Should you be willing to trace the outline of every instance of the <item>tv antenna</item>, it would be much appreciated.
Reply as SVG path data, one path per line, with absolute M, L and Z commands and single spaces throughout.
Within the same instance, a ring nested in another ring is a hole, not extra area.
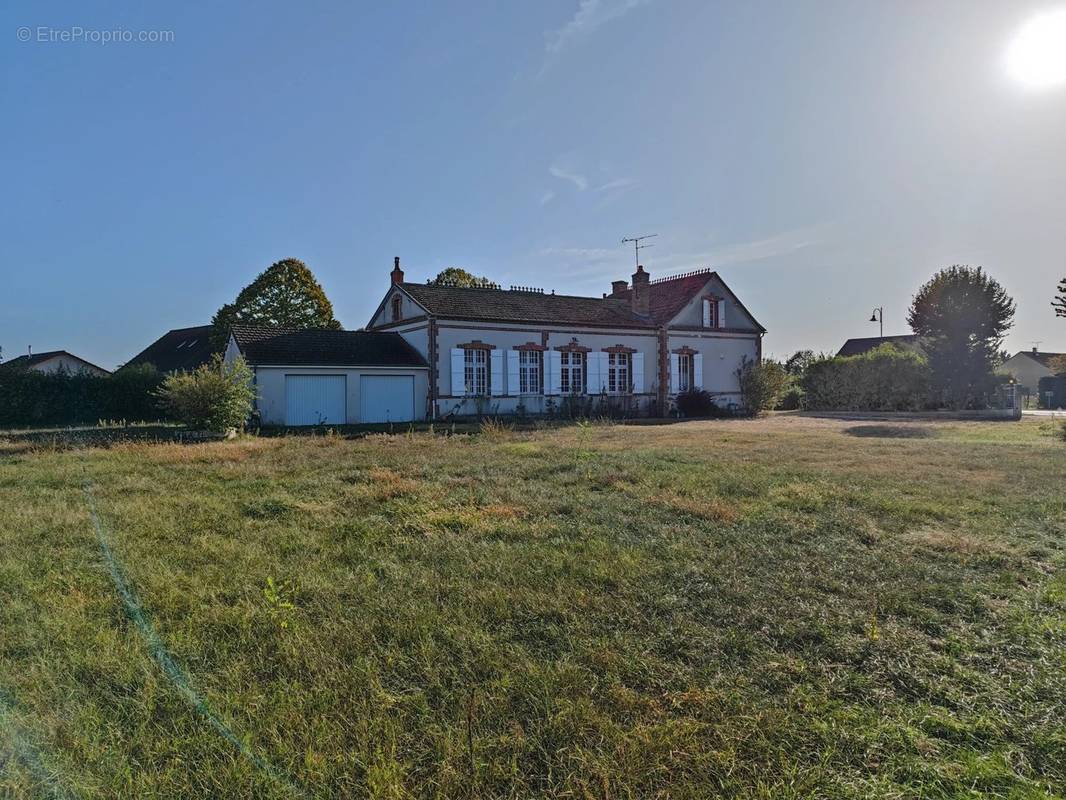
M 639 266 L 640 262 L 639 255 L 639 250 L 654 246 L 651 244 L 641 244 L 643 240 L 656 237 L 659 234 L 652 234 L 629 238 L 622 238 L 622 244 L 633 243 L 634 247 L 635 265 Z
M 1042 344 L 1042 340 L 1031 340 L 1030 342 L 1033 346 L 1034 351 L 1039 349 L 1040 344 Z

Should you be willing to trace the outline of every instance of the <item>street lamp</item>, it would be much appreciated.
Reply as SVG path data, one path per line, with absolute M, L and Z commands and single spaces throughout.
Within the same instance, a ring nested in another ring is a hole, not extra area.
M 874 309 L 869 321 L 872 323 L 880 323 L 880 337 L 883 341 L 883 307 L 878 307 Z

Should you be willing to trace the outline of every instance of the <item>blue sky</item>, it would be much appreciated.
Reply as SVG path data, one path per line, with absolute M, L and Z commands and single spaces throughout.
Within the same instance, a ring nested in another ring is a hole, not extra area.
M 870 308 L 885 305 L 886 334 L 905 332 L 905 310 L 916 287 L 942 265 L 982 264 L 1012 292 L 1020 308 L 1008 347 L 1066 350 L 1066 320 L 1056 320 L 1048 303 L 1066 270 L 1066 87 L 1034 92 L 1008 77 L 1003 52 L 1019 24 L 1057 2 L 711 2 L 704 0 L 547 0 L 534 3 L 248 3 L 244 4 L 8 3 L 0 13 L 0 86 L 4 111 L 0 339 L 5 357 L 62 347 L 109 368 L 125 360 L 169 328 L 200 324 L 272 261 L 291 256 L 305 260 L 319 277 L 346 328 L 363 326 L 386 288 L 393 255 L 401 256 L 409 280 L 424 280 L 446 266 L 461 266 L 499 281 L 597 295 L 634 268 L 621 237 L 658 232 L 642 260 L 654 277 L 705 266 L 715 267 L 768 329 L 766 351 L 833 350 L 848 336 L 877 335 Z M 87 30 L 171 31 L 166 43 L 41 41 L 77 26 Z

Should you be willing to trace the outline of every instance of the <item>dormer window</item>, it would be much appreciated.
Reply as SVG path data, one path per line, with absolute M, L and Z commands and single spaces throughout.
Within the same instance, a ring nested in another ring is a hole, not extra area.
M 704 328 L 717 328 L 721 327 L 721 302 L 719 298 L 711 297 L 704 297 L 702 300 L 702 323 Z
M 401 296 L 395 295 L 392 300 L 392 321 L 400 321 L 403 317 L 403 300 Z

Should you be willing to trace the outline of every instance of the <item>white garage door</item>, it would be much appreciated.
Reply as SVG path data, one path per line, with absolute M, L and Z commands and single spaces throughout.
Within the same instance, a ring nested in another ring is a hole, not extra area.
M 410 375 L 394 376 L 370 376 L 366 375 L 361 377 L 360 391 L 361 399 L 361 414 L 360 421 L 364 423 L 399 422 L 414 420 L 414 377 Z
M 301 426 L 327 424 L 346 424 L 346 377 L 342 375 L 285 375 L 286 410 L 286 424 L 292 426 Z

